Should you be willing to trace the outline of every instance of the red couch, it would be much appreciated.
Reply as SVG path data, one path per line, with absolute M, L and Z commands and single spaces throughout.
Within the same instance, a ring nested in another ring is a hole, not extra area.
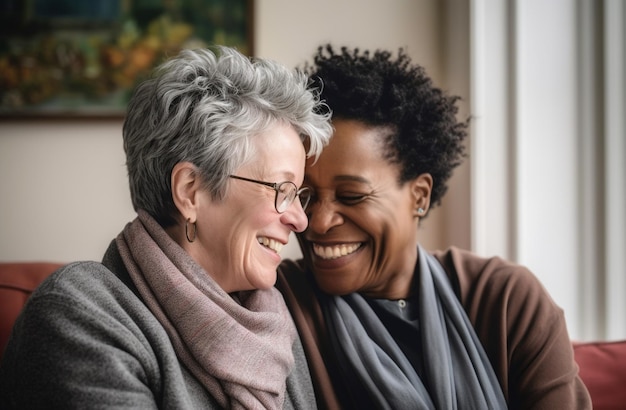
M 589 390 L 595 410 L 626 409 L 626 339 L 625 341 L 573 343 L 575 357 L 580 369 L 580 375 Z M 14 322 L 29 296 L 39 283 L 62 265 L 58 263 L 42 262 L 0 263 L 0 361 L 5 348 Z
M 579 367 L 579 373 L 589 392 L 592 400 L 594 410 L 626 409 L 626 340 L 620 341 L 573 343 L 575 359 Z
M 63 265 L 59 263 L 43 262 L 33 262 L 21 263 L 17 262 L 15 263 L 0 263 L 0 359 L 1 361 L 14 322 L 33 290 L 48 276 L 57 269 Z

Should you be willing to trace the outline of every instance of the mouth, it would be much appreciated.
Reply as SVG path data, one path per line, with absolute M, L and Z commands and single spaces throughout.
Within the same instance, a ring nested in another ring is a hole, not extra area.
M 362 245 L 362 243 L 352 243 L 340 244 L 329 246 L 324 246 L 314 243 L 313 246 L 313 253 L 318 257 L 324 260 L 331 260 L 346 256 L 351 254 L 357 251 Z
M 269 249 L 279 254 L 283 247 L 282 243 L 277 241 L 274 239 L 266 237 L 258 237 L 257 239 L 260 244 Z

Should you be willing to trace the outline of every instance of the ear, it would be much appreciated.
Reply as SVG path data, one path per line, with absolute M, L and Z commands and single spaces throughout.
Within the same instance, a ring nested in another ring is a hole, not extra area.
M 414 216 L 421 218 L 426 216 L 427 213 L 430 206 L 430 200 L 433 184 L 433 178 L 428 172 L 420 175 L 411 182 L 411 192 L 413 196 L 414 210 Z
M 196 166 L 189 162 L 180 162 L 175 165 L 171 174 L 171 186 L 173 201 L 185 221 L 188 220 L 192 223 L 195 223 L 197 219 L 197 210 L 199 203 L 198 193 L 201 187 L 201 181 L 199 171 Z

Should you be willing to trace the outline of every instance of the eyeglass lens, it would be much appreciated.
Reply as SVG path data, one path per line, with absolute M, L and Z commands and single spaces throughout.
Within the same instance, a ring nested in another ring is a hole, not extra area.
M 312 192 L 310 188 L 308 187 L 303 187 L 297 193 L 302 207 L 305 212 L 306 210 L 312 196 Z
M 297 195 L 303 210 L 305 210 L 311 197 L 309 188 L 305 187 L 298 190 L 294 184 L 288 181 L 282 183 L 278 186 L 275 205 L 278 212 L 281 213 L 285 212 L 292 203 Z
M 277 187 L 276 202 L 275 204 L 277 212 L 281 213 L 285 212 L 291 204 L 295 198 L 297 192 L 297 188 L 293 183 L 289 182 L 283 182 Z

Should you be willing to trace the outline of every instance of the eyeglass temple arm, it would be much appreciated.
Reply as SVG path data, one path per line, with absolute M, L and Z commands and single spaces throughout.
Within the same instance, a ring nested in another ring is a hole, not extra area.
M 274 189 L 277 189 L 278 183 L 274 183 L 256 180 L 238 176 L 234 175 L 228 175 L 232 178 L 250 182 L 264 185 L 270 187 Z

